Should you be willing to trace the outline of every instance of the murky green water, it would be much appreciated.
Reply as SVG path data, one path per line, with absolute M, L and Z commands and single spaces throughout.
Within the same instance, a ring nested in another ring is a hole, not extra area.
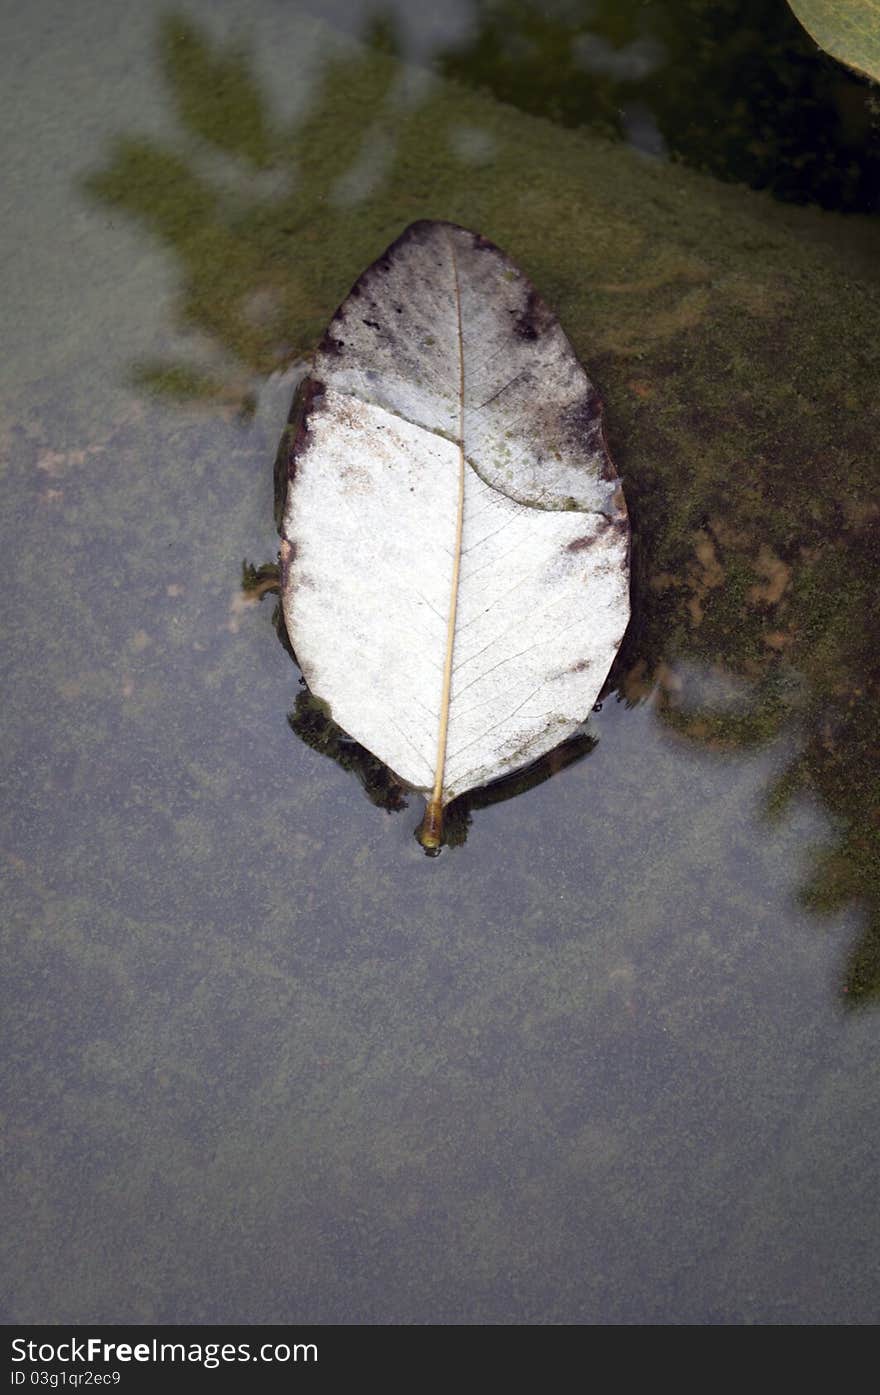
M 45 4 L 4 14 L 3 95 L 10 134 L 3 196 L 5 347 L 0 374 L 5 582 L 4 873 L 6 1321 L 872 1322 L 880 1296 L 875 1184 L 878 1141 L 877 993 L 880 988 L 876 645 L 877 221 L 793 207 L 641 151 L 685 147 L 648 89 L 616 145 L 581 130 L 638 62 L 670 63 L 668 37 L 613 29 L 600 12 L 578 30 L 584 108 L 569 72 L 559 110 L 507 108 L 493 50 L 468 5 L 444 7 L 440 28 L 360 47 L 356 9 L 325 10 L 348 34 L 286 3 L 227 4 Z M 545 292 L 599 385 L 635 524 L 635 622 L 587 741 L 531 787 L 473 803 L 452 848 L 431 862 L 413 840 L 418 803 L 392 813 L 365 797 L 348 748 L 312 725 L 304 743 L 287 722 L 302 689 L 272 624 L 272 601 L 241 592 L 242 565 L 274 558 L 272 462 L 299 364 L 355 276 L 409 220 L 449 216 L 501 242 Z M 861 89 L 823 68 L 809 92 L 831 83 L 863 161 L 843 189 L 816 175 L 820 201 L 867 209 L 872 149 Z M 479 59 L 487 92 L 449 86 Z M 718 175 L 775 183 L 755 173 L 693 155 Z M 558 6 L 558 26 L 571 41 L 573 6 Z M 670 31 L 675 6 L 647 8 Z M 247 38 L 249 61 L 222 45 Z

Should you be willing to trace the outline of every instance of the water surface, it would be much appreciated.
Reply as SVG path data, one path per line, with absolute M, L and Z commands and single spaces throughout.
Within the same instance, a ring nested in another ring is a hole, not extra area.
M 524 116 L 486 93 L 444 85 L 479 52 L 480 15 L 450 7 L 442 29 L 362 48 L 354 6 L 330 28 L 290 4 L 214 5 L 52 4 L 5 14 L 3 101 L 15 114 L 3 203 L 6 342 L 1 381 L 6 585 L 3 856 L 6 1001 L 4 1315 L 7 1321 L 632 1322 L 873 1321 L 880 1292 L 876 1211 L 878 926 L 874 531 L 875 221 L 783 206 L 672 162 L 660 115 L 639 95 L 663 143 L 600 143 L 570 108 Z M 606 697 L 574 759 L 460 819 L 457 846 L 428 861 L 413 838 L 419 801 L 392 812 L 367 797 L 334 733 L 295 734 L 298 674 L 272 626 L 272 600 L 241 591 L 241 565 L 274 559 L 272 459 L 302 358 L 354 278 L 411 216 L 451 216 L 500 240 L 542 287 L 600 385 L 635 521 L 635 621 Z M 615 59 L 639 36 L 611 33 L 598 19 L 573 52 Z

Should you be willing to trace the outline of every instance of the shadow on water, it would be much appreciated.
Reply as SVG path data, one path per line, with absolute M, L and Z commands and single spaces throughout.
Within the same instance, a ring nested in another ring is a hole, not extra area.
M 609 342 L 587 361 L 611 401 L 610 441 L 624 475 L 635 526 L 636 614 L 608 684 L 626 706 L 650 702 L 670 735 L 719 758 L 768 745 L 785 733 L 798 750 L 765 795 L 765 818 L 779 818 L 799 794 L 819 799 L 831 823 L 826 845 L 814 850 L 812 874 L 800 893 L 804 905 L 817 913 L 860 904 L 868 926 L 849 958 L 845 1000 L 852 1004 L 880 995 L 880 818 L 875 737 L 880 717 L 876 585 L 878 508 L 859 481 L 876 443 L 859 416 L 859 398 L 840 404 L 832 384 L 816 380 L 809 342 L 792 342 L 782 310 L 766 315 L 757 308 L 750 351 L 756 362 L 779 363 L 800 385 L 778 382 L 775 402 L 753 394 L 753 363 L 732 352 L 721 376 L 713 358 L 701 396 L 688 397 L 702 350 L 673 313 L 638 349 Z M 309 110 L 290 127 L 274 119 L 242 50 L 215 45 L 188 21 L 171 16 L 161 25 L 158 60 L 180 122 L 182 140 L 172 149 L 149 139 L 125 138 L 87 185 L 93 198 L 146 224 L 180 262 L 179 322 L 199 336 L 192 360 L 136 364 L 135 379 L 151 392 L 183 401 L 218 402 L 237 396 L 245 414 L 254 408 L 253 384 L 308 352 L 348 287 L 327 265 L 342 255 L 349 284 L 378 251 L 376 218 L 364 217 L 391 188 L 388 240 L 405 217 L 434 212 L 429 182 L 420 186 L 421 136 L 412 121 L 432 122 L 436 92 L 405 81 L 393 59 L 347 52 L 326 61 Z M 289 720 L 297 736 L 356 774 L 372 802 L 387 809 L 403 807 L 404 793 L 389 774 L 326 719 L 315 699 L 303 691 Z M 451 841 L 463 842 L 473 810 L 521 791 L 589 752 L 593 740 L 586 734 L 525 775 L 474 796 L 451 826 Z M 851 463 L 852 489 L 843 493 L 824 472 L 848 405 L 843 451 Z M 474 42 L 474 68 L 504 96 L 481 49 L 486 30 Z M 271 589 L 271 574 L 251 568 L 245 583 Z M 462 49 L 445 66 L 460 74 L 471 60 Z M 746 313 L 755 295 L 745 283 L 736 289 Z M 706 450 L 685 453 L 686 428 Z M 536 24 L 535 11 L 512 4 L 513 14 Z M 696 306 L 685 272 L 684 306 Z M 747 431 L 750 448 L 741 452 L 735 435 Z M 632 285 L 632 293 L 651 294 L 647 280 Z M 681 396 L 673 401 L 666 385 L 679 380 Z M 718 341 L 707 340 L 706 357 L 718 354 Z M 506 10 L 491 6 L 493 25 Z
M 444 74 L 489 87 L 498 98 L 573 126 L 586 124 L 623 139 L 650 154 L 667 153 L 721 178 L 770 190 L 781 199 L 852 211 L 876 210 L 880 185 L 880 108 L 872 85 L 850 74 L 831 58 L 821 54 L 785 3 L 768 5 L 765 0 L 676 0 L 660 5 L 633 0 L 569 0 L 547 6 L 515 0 L 478 5 L 478 36 L 466 46 L 452 47 L 438 60 Z
M 781 199 L 848 211 L 876 211 L 880 186 L 880 101 L 875 87 L 821 52 L 785 3 L 768 4 L 766 0 L 605 0 L 472 0 L 469 16 L 432 35 L 430 60 L 436 72 L 491 93 L 499 100 L 570 127 L 586 127 L 653 155 L 667 156 L 726 180 L 768 190 Z M 395 56 L 406 57 L 412 46 L 414 24 L 405 0 L 384 1 L 370 12 L 361 37 Z M 352 10 L 348 0 L 325 0 L 312 8 L 343 23 Z

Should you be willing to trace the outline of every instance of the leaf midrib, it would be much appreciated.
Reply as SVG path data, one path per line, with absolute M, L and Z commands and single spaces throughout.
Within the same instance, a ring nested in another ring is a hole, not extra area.
M 453 548 L 453 562 L 447 628 L 447 637 L 438 728 L 438 740 L 433 790 L 428 815 L 442 821 L 443 794 L 448 726 L 450 708 L 456 621 L 460 580 L 465 492 L 464 406 L 465 400 L 465 371 L 460 282 L 453 238 L 448 235 L 454 286 L 456 312 L 459 370 L 459 418 L 458 433 L 459 471 L 456 527 Z

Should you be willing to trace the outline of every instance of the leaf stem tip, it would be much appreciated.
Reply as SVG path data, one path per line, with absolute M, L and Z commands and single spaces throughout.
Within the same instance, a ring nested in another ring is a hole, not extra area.
M 428 802 L 424 817 L 417 831 L 416 836 L 422 847 L 429 853 L 439 851 L 443 837 L 443 808 L 441 799 L 433 798 Z

